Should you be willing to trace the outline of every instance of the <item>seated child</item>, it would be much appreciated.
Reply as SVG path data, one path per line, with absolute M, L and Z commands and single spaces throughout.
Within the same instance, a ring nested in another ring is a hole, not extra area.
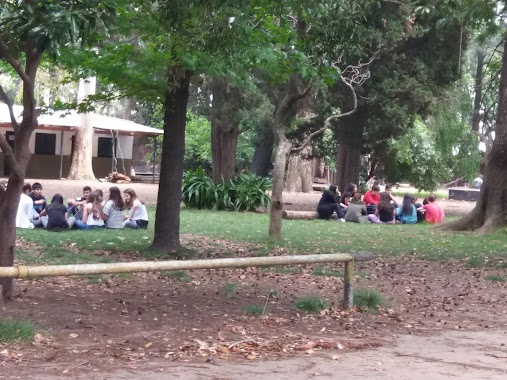
M 92 190 L 90 186 L 84 186 L 82 192 L 83 190 L 83 196 L 72 199 L 67 199 L 68 207 L 67 205 L 68 216 L 72 216 L 72 215 L 76 216 L 76 219 L 82 219 L 83 210 L 82 209 L 86 202 L 88 196 L 91 192 Z
M 347 212 L 345 216 L 345 222 L 351 222 L 358 223 L 367 221 L 366 216 L 367 212 L 365 203 L 361 199 L 361 192 L 355 192 L 348 206 Z
M 371 190 L 367 191 L 362 201 L 366 204 L 367 208 L 367 213 L 370 214 L 375 214 L 377 206 L 380 200 L 380 194 L 379 196 L 380 188 L 378 185 L 373 185 Z
M 45 209 L 47 205 L 45 196 L 42 193 L 42 185 L 37 182 L 32 185 L 32 191 L 29 195 L 33 202 L 33 208 L 37 214 L 33 219 L 33 223 L 35 227 L 42 225 L 42 223 L 38 215 Z
M 81 221 L 76 219 L 75 224 L 78 229 L 85 230 L 89 230 L 97 228 L 105 228 L 105 223 L 102 217 L 103 212 L 101 204 L 99 200 L 99 194 L 95 191 L 90 193 L 88 197 L 85 205 L 83 208 L 83 217 Z
M 377 207 L 375 214 L 368 214 L 368 220 L 373 223 L 378 224 L 395 224 L 396 222 L 394 216 L 395 211 L 394 207 L 391 203 L 391 198 L 389 193 L 385 192 L 380 194 L 380 201 Z
M 51 202 L 40 214 L 42 223 L 47 230 L 57 231 L 70 228 L 68 221 L 67 207 L 63 203 L 63 196 L 59 194 L 55 194 Z
M 324 219 L 328 219 L 336 212 L 339 220 L 343 220 L 345 214 L 345 210 L 339 205 L 337 198 L 337 187 L 335 184 L 331 184 L 328 190 L 324 192 L 319 202 L 317 207 L 317 211 L 319 218 Z
M 124 222 L 124 227 L 138 229 L 147 229 L 148 223 L 148 216 L 146 207 L 143 202 L 138 199 L 136 194 L 133 189 L 126 189 L 124 192 L 125 202 L 126 208 L 130 211 L 128 216 Z
M 433 224 L 438 224 L 443 222 L 445 218 L 445 214 L 443 208 L 440 204 L 436 202 L 436 195 L 432 192 L 428 197 L 428 204 L 423 205 L 425 212 L 425 218 L 426 222 Z
M 406 224 L 417 224 L 417 211 L 416 207 L 412 202 L 412 196 L 409 194 L 405 194 L 403 200 L 402 206 L 396 209 L 396 219 L 400 221 L 401 223 Z

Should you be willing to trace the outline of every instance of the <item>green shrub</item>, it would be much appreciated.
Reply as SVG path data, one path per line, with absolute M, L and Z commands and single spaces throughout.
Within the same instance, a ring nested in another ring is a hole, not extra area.
M 35 332 L 35 327 L 34 323 L 28 320 L 17 320 L 9 318 L 4 320 L 0 321 L 0 343 L 9 343 L 23 341 L 29 341 L 33 339 Z
M 469 259 L 466 264 L 466 267 L 471 268 L 475 268 L 482 267 L 483 265 L 483 259 L 479 257 L 473 257 Z
M 376 312 L 379 306 L 385 306 L 385 300 L 383 296 L 378 292 L 374 290 L 365 289 L 361 289 L 354 292 L 353 298 L 354 304 L 357 308 L 371 312 Z
M 252 315 L 262 315 L 264 310 L 262 306 L 251 304 L 249 305 L 248 305 L 244 308 L 245 314 Z
M 192 171 L 188 171 L 184 174 L 182 188 L 182 199 L 186 206 L 190 208 L 219 210 L 228 209 L 234 209 L 237 211 L 252 211 L 259 207 L 268 207 L 270 203 L 270 199 L 266 192 L 270 188 L 271 183 L 268 179 L 256 176 L 252 174 L 240 174 L 234 177 L 231 181 L 215 184 L 202 168 Z
M 504 277 L 497 275 L 488 275 L 487 277 L 486 275 L 486 280 L 493 282 L 506 282 L 506 279 Z
M 308 297 L 303 297 L 296 300 L 295 303 L 296 307 L 300 310 L 309 313 L 316 313 L 328 308 L 329 304 L 318 296 L 306 296 Z

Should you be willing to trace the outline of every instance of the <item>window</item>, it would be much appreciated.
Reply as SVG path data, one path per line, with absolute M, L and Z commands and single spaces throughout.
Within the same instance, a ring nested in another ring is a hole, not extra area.
M 113 138 L 99 137 L 98 140 L 98 150 L 97 157 L 106 158 L 112 158 L 113 154 L 112 155 L 113 143 Z M 114 146 L 115 150 L 115 155 L 116 153 L 116 146 L 117 144 L 115 142 Z
M 35 142 L 35 154 L 46 155 L 55 155 L 56 149 L 56 134 L 40 133 L 36 133 Z

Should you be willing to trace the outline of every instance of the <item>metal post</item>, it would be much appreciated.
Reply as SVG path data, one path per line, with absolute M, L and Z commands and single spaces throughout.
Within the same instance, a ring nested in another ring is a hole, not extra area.
M 61 134 L 60 153 L 60 164 L 59 175 L 59 179 L 63 178 L 63 150 L 64 132 L 62 129 Z
M 353 290 L 352 285 L 354 273 L 354 260 L 348 261 L 344 263 L 345 268 L 344 279 L 344 308 L 348 309 L 353 306 Z
M 157 136 L 155 136 L 154 139 L 154 146 L 153 163 L 153 169 L 152 167 L 153 175 L 153 183 L 156 183 L 156 177 L 155 172 L 157 157 L 157 150 L 158 146 Z

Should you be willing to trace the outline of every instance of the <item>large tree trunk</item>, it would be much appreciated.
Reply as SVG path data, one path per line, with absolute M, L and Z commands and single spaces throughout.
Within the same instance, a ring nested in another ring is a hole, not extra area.
M 475 133 L 479 133 L 481 118 L 482 93 L 483 91 L 483 70 L 485 55 L 480 47 L 477 51 L 477 63 L 475 81 L 475 90 L 474 105 L 472 119 L 472 129 Z
M 155 225 L 155 232 L 153 244 L 154 248 L 172 254 L 180 248 L 180 210 L 182 179 L 184 167 L 186 118 L 191 72 L 185 72 L 178 81 L 177 85 L 167 92 L 165 98 L 164 133 L 161 158 L 160 176 Z
M 66 178 L 73 180 L 91 180 L 96 178 L 93 172 L 92 161 L 92 154 L 93 138 L 94 132 L 91 124 L 89 115 L 86 113 L 81 115 L 80 127 L 75 130 L 74 150 L 72 156 L 72 161 L 68 177 Z M 96 90 L 96 78 L 92 77 L 79 81 L 78 99 L 79 101 L 84 99 L 90 95 L 95 94 Z
M 288 155 L 293 147 L 291 143 L 285 136 L 281 136 L 275 140 L 277 140 L 277 148 L 273 170 L 273 174 L 270 215 L 269 228 L 269 234 L 270 238 L 277 240 L 282 238 L 282 222 L 283 200 L 283 193 L 285 174 L 285 169 Z
M 352 116 L 343 120 L 340 126 L 339 133 L 339 142 L 336 160 L 336 183 L 338 186 L 339 190 L 343 192 L 348 183 L 353 183 L 358 184 L 361 164 L 361 156 L 362 130 L 355 121 L 356 117 Z
M 444 224 L 441 228 L 445 230 L 466 230 L 473 229 L 480 233 L 487 233 L 492 231 L 506 223 L 507 209 L 507 34 L 504 38 L 504 47 L 502 61 L 501 77 L 495 131 L 495 138 L 492 149 L 486 156 L 487 162 L 484 181 L 481 191 L 479 199 L 474 209 L 467 215 L 454 222 Z
M 236 159 L 237 144 L 239 133 L 239 125 L 240 119 L 239 112 L 241 104 L 241 94 L 238 88 L 230 86 L 227 80 L 215 78 L 212 84 L 213 97 L 211 115 L 211 142 L 212 164 L 212 178 L 215 183 L 219 183 L 223 180 L 228 181 L 234 176 Z
M 285 184 L 285 190 L 289 192 L 296 192 L 313 193 L 313 170 L 312 147 L 310 143 L 305 149 L 298 153 L 290 153 Z
M 250 171 L 256 175 L 262 177 L 267 177 L 269 173 L 271 166 L 271 160 L 273 151 L 274 141 L 273 131 L 268 131 L 264 136 L 262 140 L 255 148 L 255 149 L 250 168 Z

